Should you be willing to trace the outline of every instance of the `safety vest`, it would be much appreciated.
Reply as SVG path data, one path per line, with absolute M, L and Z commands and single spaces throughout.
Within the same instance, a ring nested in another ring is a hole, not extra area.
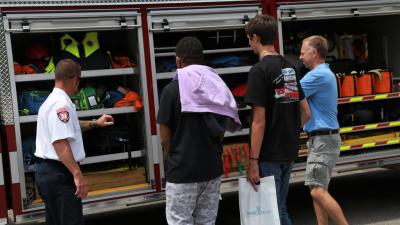
M 55 71 L 55 69 L 54 60 L 52 56 L 49 61 L 47 66 L 46 66 L 44 70 L 46 74 L 47 73 L 54 73 Z
M 110 56 L 106 53 L 100 50 L 100 46 L 98 38 L 98 32 L 87 32 L 84 38 L 81 43 L 77 41 L 71 36 L 68 34 L 64 34 L 60 39 L 61 53 L 59 57 L 52 57 L 49 62 L 45 69 L 46 73 L 55 73 L 55 63 L 60 59 L 71 58 L 76 61 L 80 64 L 83 70 L 87 70 L 106 69 L 111 68 L 111 63 Z
M 76 58 L 80 59 L 79 48 L 79 43 L 73 38 L 70 35 L 66 34 L 60 39 L 61 45 L 61 49 L 70 53 L 76 57 Z
M 99 41 L 98 40 L 98 33 L 96 32 L 89 32 L 87 33 L 86 33 L 85 37 L 82 42 L 84 49 L 85 54 L 85 58 L 89 57 L 89 56 L 97 50 L 100 49 Z
M 60 38 L 61 50 L 64 51 L 68 52 L 73 55 L 78 59 L 80 59 L 79 47 L 79 43 L 72 37 L 68 34 L 66 34 Z M 44 68 L 45 73 L 54 73 L 55 71 L 54 57 L 50 57 L 52 58 L 49 60 L 48 64 L 45 69 Z

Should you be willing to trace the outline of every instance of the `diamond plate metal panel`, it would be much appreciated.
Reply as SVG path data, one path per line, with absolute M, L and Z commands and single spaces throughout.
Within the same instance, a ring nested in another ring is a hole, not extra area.
M 95 5 L 111 5 L 148 4 L 172 3 L 198 3 L 215 2 L 215 0 L 211 1 L 212 0 L 62 0 L 64 1 L 58 0 L 42 0 L 34 1 L 14 0 L 10 0 L 6 1 L 2 0 L 0 4 L 0 7 L 16 7 L 39 6 L 72 6 Z M 220 2 L 229 2 L 242 1 L 244 0 L 217 0 Z
M 8 125 L 14 124 L 13 113 L 13 107 L 11 93 L 11 87 L 9 74 L 8 67 L 7 50 L 6 48 L 5 33 L 3 17 L 0 16 L 0 73 L 0 109 L 1 117 L 0 115 L 1 124 Z

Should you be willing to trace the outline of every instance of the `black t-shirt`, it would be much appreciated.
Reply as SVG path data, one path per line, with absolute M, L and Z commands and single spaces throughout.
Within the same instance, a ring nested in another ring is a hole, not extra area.
M 178 81 L 172 81 L 163 89 L 160 101 L 159 109 L 157 117 L 157 122 L 167 126 L 171 129 L 172 135 L 171 145 L 167 164 L 166 181 L 173 183 L 187 183 L 200 182 L 214 179 L 222 175 L 222 141 L 217 137 L 213 137 L 209 129 L 210 125 L 206 123 L 206 113 L 181 113 L 181 109 L 179 93 L 179 85 Z
M 299 137 L 301 126 L 301 119 L 299 101 L 305 97 L 302 89 L 294 66 L 280 55 L 273 56 L 269 55 L 264 57 L 256 64 L 250 70 L 247 83 L 247 91 L 245 101 L 248 105 L 256 105 L 265 107 L 266 113 L 266 125 L 263 140 L 259 157 L 261 161 L 276 162 L 286 162 L 295 160 L 298 156 L 299 142 Z

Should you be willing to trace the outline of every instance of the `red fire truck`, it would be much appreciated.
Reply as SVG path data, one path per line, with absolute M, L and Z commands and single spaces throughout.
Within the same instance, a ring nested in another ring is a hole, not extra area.
M 300 68 L 298 58 L 300 41 L 308 35 L 317 34 L 326 36 L 330 42 L 329 62 L 335 73 L 379 69 L 388 72 L 390 81 L 389 90 L 378 92 L 376 87 L 369 95 L 339 97 L 339 118 L 343 143 L 341 147 L 342 154 L 334 173 L 369 167 L 379 167 L 398 163 L 400 158 L 399 139 L 400 118 L 399 107 L 400 94 L 396 88 L 396 78 L 400 70 L 397 38 L 400 34 L 395 28 L 400 14 L 400 6 L 393 0 L 325 1 L 227 0 L 212 1 L 204 0 L 72 0 L 68 1 L 50 0 L 35 1 L 9 0 L 0 2 L 0 48 L 2 53 L 0 57 L 0 114 L 2 130 L 2 147 L 0 151 L 0 224 L 6 223 L 7 219 L 18 223 L 44 220 L 43 205 L 35 185 L 33 152 L 37 117 L 31 103 L 37 104 L 53 86 L 54 74 L 51 63 L 67 51 L 81 62 L 83 68 L 80 94 L 73 99 L 78 105 L 78 118 L 92 119 L 104 114 L 111 114 L 115 119 L 114 129 L 84 134 L 87 157 L 80 165 L 90 188 L 89 197 L 84 200 L 84 214 L 92 214 L 138 206 L 148 203 L 164 200 L 164 166 L 155 117 L 158 110 L 159 93 L 174 75 L 174 46 L 180 38 L 189 35 L 196 36 L 203 42 L 205 58 L 208 64 L 214 67 L 230 88 L 246 83 L 248 70 L 256 60 L 243 30 L 245 23 L 258 14 L 269 14 L 278 18 L 279 30 L 279 41 L 275 44 L 278 50 Z M 245 156 L 248 149 L 250 107 L 243 107 L 239 112 L 244 128 L 236 133 L 226 133 L 223 159 L 230 169 L 226 171 L 222 186 L 222 192 L 237 191 L 237 178 L 244 175 L 243 171 L 248 163 Z M 303 179 L 307 152 L 305 145 L 307 134 L 300 134 L 302 143 L 292 176 L 293 181 Z M 143 107 L 133 107 L 133 103 L 115 107 L 109 102 L 121 95 L 121 90 L 134 91 L 143 103 Z M 111 63 L 91 63 L 93 51 L 99 56 L 107 55 Z M 37 68 L 36 60 L 46 60 L 46 68 Z M 89 45 L 96 48 L 91 52 L 86 52 L 84 47 Z M 377 81 L 370 84 L 377 86 L 382 78 L 372 78 Z M 89 43 L 84 41 L 94 37 Z M 355 81 L 360 76 L 353 76 Z

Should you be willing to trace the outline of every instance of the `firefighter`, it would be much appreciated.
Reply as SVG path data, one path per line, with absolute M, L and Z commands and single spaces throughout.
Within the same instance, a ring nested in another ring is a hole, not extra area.
M 70 98 L 78 89 L 79 82 L 81 77 L 81 68 L 76 62 L 70 59 L 63 59 L 57 65 L 55 71 L 55 86 L 52 92 L 40 108 L 38 113 L 37 126 L 36 149 L 35 156 L 38 158 L 35 176 L 39 192 L 44 202 L 45 206 L 46 224 L 51 225 L 72 224 L 76 225 L 83 224 L 83 216 L 81 200 L 87 196 L 88 190 L 88 186 L 77 163 L 85 158 L 85 153 L 82 140 L 81 130 L 83 131 L 97 127 L 105 127 L 113 124 L 113 118 L 109 115 L 103 115 L 95 121 L 78 121 L 77 113 Z

